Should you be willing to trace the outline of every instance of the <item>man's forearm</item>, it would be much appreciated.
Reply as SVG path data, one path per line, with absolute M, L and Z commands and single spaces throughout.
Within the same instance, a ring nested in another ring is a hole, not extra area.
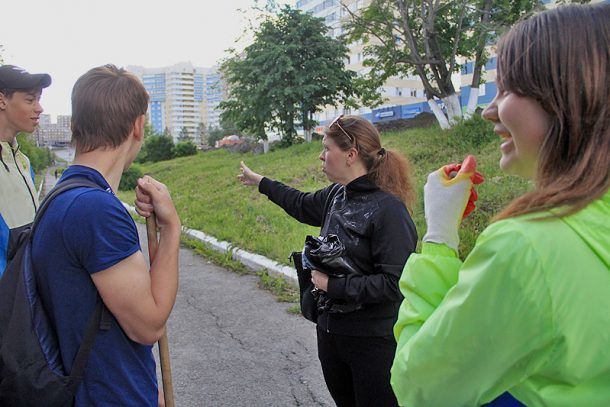
M 167 320 L 175 302 L 178 285 L 178 262 L 180 238 L 181 231 L 179 225 L 176 227 L 168 227 L 161 230 L 159 241 L 158 248 L 150 270 L 151 280 L 151 289 L 153 297 L 159 311 L 158 316 L 162 321 L 163 326 Z

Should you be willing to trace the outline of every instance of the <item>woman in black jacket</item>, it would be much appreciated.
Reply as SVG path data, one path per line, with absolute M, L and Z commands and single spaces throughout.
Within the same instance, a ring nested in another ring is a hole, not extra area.
M 383 149 L 377 129 L 369 122 L 357 116 L 340 116 L 327 127 L 323 140 L 324 148 L 320 156 L 323 163 L 323 171 L 333 184 L 312 193 L 302 192 L 253 172 L 242 162 L 239 178 L 244 185 L 257 185 L 259 190 L 298 221 L 321 228 L 320 236 L 337 235 L 346 248 L 347 256 L 360 272 L 339 277 L 330 277 L 320 271 L 312 270 L 312 282 L 326 297 L 344 305 L 329 307 L 319 315 L 317 323 L 318 353 L 326 383 L 333 398 L 338 406 L 396 406 L 397 402 L 390 386 L 390 370 L 396 347 L 392 331 L 402 299 L 398 283 L 405 262 L 416 247 L 417 233 L 407 208 L 412 206 L 414 199 L 414 186 L 410 179 L 410 169 L 407 160 L 396 152 Z

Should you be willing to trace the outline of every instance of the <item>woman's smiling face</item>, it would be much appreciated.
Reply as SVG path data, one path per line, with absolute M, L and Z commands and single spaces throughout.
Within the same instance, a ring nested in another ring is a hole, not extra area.
M 501 169 L 508 174 L 517 175 L 529 179 L 534 179 L 538 162 L 539 150 L 549 130 L 551 122 L 550 116 L 534 98 L 519 96 L 509 91 L 498 89 L 496 96 L 483 112 L 483 117 L 494 123 L 494 132 L 501 136 L 504 141 L 500 147 L 502 155 L 500 162 Z

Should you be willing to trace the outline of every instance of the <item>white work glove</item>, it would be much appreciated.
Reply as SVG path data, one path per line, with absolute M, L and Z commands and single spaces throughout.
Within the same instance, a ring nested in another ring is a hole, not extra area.
M 429 242 L 445 244 L 457 251 L 459 241 L 458 228 L 462 219 L 469 215 L 475 207 L 475 202 L 478 197 L 473 186 L 482 183 L 484 179 L 480 173 L 476 172 L 476 161 L 473 155 L 468 155 L 462 164 L 453 164 L 447 165 L 432 173 L 428 177 L 424 189 L 425 216 L 427 225 L 427 232 L 423 238 L 423 242 Z

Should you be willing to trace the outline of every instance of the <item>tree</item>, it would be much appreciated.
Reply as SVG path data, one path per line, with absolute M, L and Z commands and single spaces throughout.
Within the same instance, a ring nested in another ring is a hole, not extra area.
M 145 138 L 152 136 L 158 135 L 155 131 L 151 124 L 147 121 L 145 124 L 144 130 L 144 134 Z
M 203 122 L 199 122 L 197 128 L 196 133 L 197 131 L 198 140 L 195 141 L 201 145 L 205 144 L 207 141 L 207 136 L 206 127 L 204 123 Z
M 275 15 L 265 17 L 254 35 L 254 42 L 241 53 L 230 58 L 222 64 L 221 71 L 229 87 L 229 98 L 220 105 L 223 111 L 221 117 L 234 123 L 238 130 L 266 141 L 266 129 L 270 128 L 278 131 L 286 144 L 291 144 L 296 136 L 296 127 L 301 125 L 308 135 L 315 124 L 312 116 L 325 105 L 349 104 L 355 92 L 352 83 L 355 73 L 343 68 L 348 49 L 342 43 L 325 35 L 327 28 L 322 19 L 285 6 Z
M 214 146 L 216 142 L 220 140 L 224 137 L 230 135 L 239 135 L 241 133 L 237 127 L 234 122 L 225 117 L 221 117 L 220 123 L 220 127 L 209 127 L 207 133 L 207 142 L 209 146 Z
M 473 35 L 469 38 L 473 42 L 473 48 L 474 66 L 469 97 L 465 114 L 466 118 L 472 116 L 477 106 L 480 85 L 482 82 L 482 69 L 488 59 L 488 43 L 493 42 L 514 23 L 530 14 L 542 6 L 538 0 L 501 1 L 497 0 L 479 0 L 474 3 L 476 9 L 472 26 Z
M 119 185 L 118 189 L 121 191 L 130 191 L 135 189 L 137 185 L 137 180 L 144 175 L 141 169 L 136 164 L 132 164 L 128 169 L 123 172 Z
M 225 135 L 238 135 L 241 133 L 234 122 L 225 117 L 220 116 L 220 122 L 219 120 L 220 127 Z
M 146 155 L 146 145 L 147 141 L 150 137 L 154 137 L 158 136 L 151 124 L 147 120 L 144 127 L 144 143 L 135 160 L 136 162 L 141 163 L 148 161 Z
M 170 137 L 164 135 L 162 136 L 152 136 L 148 137 L 145 141 L 144 147 L 145 151 L 145 157 L 146 161 L 154 162 L 172 159 L 174 156 L 174 146 L 173 139 Z
M 214 147 L 217 141 L 221 140 L 225 135 L 224 131 L 221 128 L 217 127 L 210 127 L 208 130 L 207 135 L 208 133 L 207 141 L 210 146 Z
M 177 143 L 174 147 L 174 156 L 177 157 L 182 157 L 186 156 L 195 155 L 197 154 L 197 148 L 195 144 L 193 142 L 189 141 L 182 141 Z
M 358 82 L 368 90 L 365 94 L 372 105 L 380 102 L 380 95 L 375 91 L 391 76 L 417 75 L 422 82 L 428 102 L 442 128 L 447 128 L 454 124 L 462 115 L 459 99 L 450 76 L 459 69 L 458 57 L 476 58 L 476 81 L 480 82 L 480 70 L 487 58 L 485 48 L 501 27 L 532 10 L 535 1 L 462 0 L 458 1 L 433 0 L 372 0 L 369 6 L 357 14 L 344 6 L 350 16 L 346 37 L 348 41 L 362 41 L 366 44 L 364 52 L 366 57 L 365 65 L 371 67 L 371 71 Z M 439 102 L 443 103 L 446 109 L 446 115 L 441 109 Z
M 183 126 L 181 129 L 179 134 L 177 140 L 181 142 L 187 141 L 191 141 L 191 139 L 192 139 L 186 126 Z
M 17 136 L 17 141 L 19 145 L 19 149 L 29 158 L 31 165 L 35 172 L 39 172 L 51 165 L 55 158 L 53 153 L 46 146 L 45 148 L 37 147 L 31 136 L 25 133 L 19 133 Z

